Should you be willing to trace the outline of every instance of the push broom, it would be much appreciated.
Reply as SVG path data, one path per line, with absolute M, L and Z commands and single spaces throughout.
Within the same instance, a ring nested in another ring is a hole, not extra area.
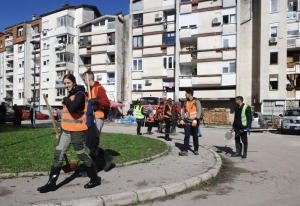
M 78 164 L 73 163 L 69 163 L 68 159 L 66 154 L 64 154 L 64 158 L 66 162 L 66 165 L 63 166 L 62 169 L 64 172 L 65 173 L 69 173 L 73 171 L 75 171 L 79 169 L 77 165 Z M 56 123 L 51 111 L 47 98 L 44 93 L 43 96 L 43 97 L 45 101 L 49 114 L 50 117 L 52 121 L 56 134 L 56 138 L 58 139 L 59 133 Z

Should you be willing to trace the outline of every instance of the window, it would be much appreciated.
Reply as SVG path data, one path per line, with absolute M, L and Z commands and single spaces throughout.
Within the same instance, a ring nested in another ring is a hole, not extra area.
M 181 0 L 181 2 L 190 2 L 192 0 Z
M 236 62 L 234 61 L 226 61 L 222 63 L 222 73 L 225 74 L 232 73 L 236 73 Z
M 49 21 L 46 21 L 42 23 L 42 29 L 45 30 L 45 29 L 48 30 L 49 28 Z
M 107 76 L 107 82 L 110 83 L 115 83 L 115 73 L 108 73 Z
M 175 60 L 174 56 L 165 56 L 167 57 L 163 57 L 163 65 L 164 69 L 174 69 L 175 67 Z
M 270 91 L 274 90 L 278 90 L 278 75 L 270 75 L 269 78 L 269 82 L 270 88 L 269 89 Z
M 24 44 L 19 44 L 18 47 L 18 53 L 24 52 Z
M 112 44 L 115 44 L 115 33 L 109 33 L 108 36 L 108 42 Z
M 134 48 L 138 47 L 142 47 L 143 45 L 143 36 L 134 36 L 133 39 L 133 46 Z
M 288 23 L 287 26 L 287 35 L 290 36 L 298 36 L 299 32 L 299 24 L 298 22 L 294 22 L 292 23 Z
M 74 37 L 69 35 L 68 38 L 68 44 L 72 44 L 73 46 L 74 42 Z
M 49 72 L 43 72 L 41 76 L 42 82 L 49 82 Z
M 68 52 L 66 53 L 58 53 L 57 56 L 57 62 L 67 62 L 65 61 L 69 62 L 74 63 L 74 54 L 72 53 L 68 53 Z
M 223 18 L 223 24 L 232 24 L 236 23 L 236 15 L 234 14 L 230 14 L 232 15 L 224 15 Z
M 270 11 L 271 13 L 278 12 L 278 0 L 270 0 L 270 7 L 271 7 Z
M 223 43 L 222 47 L 224 48 L 231 47 L 236 47 L 236 35 L 228 35 L 226 36 L 222 36 L 222 45 Z
M 49 39 L 46 39 L 42 41 L 43 46 L 43 50 L 46 50 L 50 48 Z
M 44 66 L 48 66 L 49 64 L 49 56 L 44 56 L 42 57 L 43 65 Z
M 18 99 L 23 99 L 24 97 L 24 92 L 18 92 Z
M 48 89 L 43 89 L 42 91 L 42 95 L 46 94 L 45 95 L 48 99 L 48 92 L 49 94 Z
M 80 33 L 82 33 L 91 32 L 92 30 L 92 25 L 88 25 L 82 28 L 80 28 Z
M 288 8 L 288 12 L 292 12 L 299 11 L 300 9 L 300 1 L 298 0 L 288 0 L 287 3 L 288 3 L 287 8 Z
M 80 39 L 80 46 L 85 46 L 93 44 L 92 43 L 92 37 L 90 36 L 81 36 Z
M 34 35 L 39 34 L 39 26 L 36 26 L 32 27 L 32 34 Z
M 23 84 L 24 82 L 24 74 L 19 74 L 18 77 L 18 82 L 19 84 Z
M 180 15 L 180 28 L 197 28 L 198 20 L 198 14 L 196 13 L 193 13 L 189 14 L 184 14 Z
M 24 58 L 19 58 L 21 59 L 18 59 L 19 64 L 19 68 L 24 68 Z
M 134 1 L 133 2 L 132 7 L 132 11 L 134 11 L 143 10 L 144 8 L 144 1 L 142 0 L 136 0 Z
M 23 36 L 23 27 L 18 27 L 17 30 L 17 35 L 18 37 Z
M 278 37 L 278 23 L 274 23 L 276 24 L 271 24 L 270 27 L 270 37 Z
M 58 88 L 57 90 L 56 88 L 57 94 L 57 96 L 65 96 L 66 93 L 65 92 L 66 89 L 64 88 Z
M 86 66 L 86 64 L 91 64 L 91 57 L 85 57 L 83 62 Z
M 132 85 L 132 89 L 133 91 L 137 91 L 142 90 L 142 80 L 133 80 L 132 83 L 133 81 Z
M 270 64 L 278 64 L 278 52 L 270 52 Z
M 135 71 L 142 71 L 143 69 L 143 60 L 141 59 L 133 59 L 133 63 L 132 70 Z
M 73 18 L 69 16 L 61 16 L 63 17 L 58 17 L 57 20 L 57 27 L 63 26 L 67 26 L 74 27 L 74 18 Z
M 133 26 L 142 25 L 143 25 L 143 14 L 133 14 L 133 20 L 134 18 L 133 22 Z
M 163 36 L 163 44 L 167 45 L 170 44 L 175 44 L 176 40 L 176 37 L 175 32 L 167 32 L 169 33 L 164 33 Z

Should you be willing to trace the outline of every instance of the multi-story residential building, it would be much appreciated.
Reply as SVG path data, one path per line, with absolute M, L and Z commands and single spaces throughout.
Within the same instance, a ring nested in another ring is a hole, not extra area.
M 124 46 L 125 38 L 124 24 L 125 22 L 123 14 L 116 15 L 106 15 L 78 25 L 77 30 L 79 42 L 79 47 L 77 53 L 79 56 L 78 60 L 75 65 L 79 69 L 77 78 L 81 80 L 80 83 L 82 83 L 81 75 L 88 70 L 94 72 L 95 76 L 95 80 L 100 82 L 106 90 L 108 98 L 113 101 L 123 101 L 122 94 L 123 87 L 124 55 L 125 50 Z
M 0 53 L 0 100 L 4 100 L 2 99 L 6 96 L 4 96 L 4 76 L 3 78 L 4 74 L 4 51 L 1 52 Z M 5 39 L 3 37 L 4 35 L 1 31 L 0 34 L 0 52 L 2 48 L 3 47 L 2 42 L 4 42 Z
M 175 0 L 130 0 L 130 23 L 129 35 L 130 39 L 129 44 L 130 50 L 129 57 L 132 61 L 131 65 L 125 71 L 126 76 L 125 83 L 128 87 L 125 93 L 125 101 L 126 105 L 137 102 L 135 101 L 142 97 L 168 97 L 174 99 L 175 78 L 176 60 L 176 40 L 178 33 L 176 33 L 176 20 L 175 22 L 176 11 Z
M 49 104 L 55 107 L 60 107 L 62 99 L 67 93 L 62 81 L 64 75 L 70 73 L 74 73 L 77 68 L 75 68 L 75 54 L 78 49 L 79 42 L 76 26 L 101 16 L 99 11 L 96 6 L 85 5 L 71 6 L 67 4 L 61 8 L 41 15 L 40 16 L 42 22 L 41 41 L 41 54 L 40 56 L 41 64 L 38 65 L 41 73 L 40 96 L 44 94 L 53 98 L 49 98 Z M 45 105 L 43 98 L 40 98 L 40 104 Z

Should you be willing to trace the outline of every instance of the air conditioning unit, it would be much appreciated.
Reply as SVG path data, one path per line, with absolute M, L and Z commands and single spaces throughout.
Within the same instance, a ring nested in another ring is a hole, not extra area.
M 44 34 L 42 35 L 47 35 L 47 31 L 49 30 L 45 29 L 44 29 L 42 33 Z
M 213 26 L 214 25 L 221 24 L 222 22 L 221 18 L 214 18 L 212 21 Z
M 151 80 L 147 79 L 146 81 L 145 79 L 145 84 L 147 85 L 152 83 Z
M 269 40 L 270 43 L 277 43 L 278 42 L 278 38 L 276 37 L 271 37 Z
M 156 13 L 155 15 L 155 19 L 162 19 L 163 17 L 163 13 L 161 11 L 160 13 Z

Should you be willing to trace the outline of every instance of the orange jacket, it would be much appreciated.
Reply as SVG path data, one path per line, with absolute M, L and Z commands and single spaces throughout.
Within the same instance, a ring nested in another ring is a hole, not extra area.
M 69 113 L 68 109 L 67 109 L 66 105 L 63 105 L 63 108 L 61 112 L 62 113 L 61 120 L 61 127 L 63 130 L 75 132 L 82 131 L 84 131 L 88 129 L 86 123 L 86 119 L 87 105 L 85 102 L 84 110 L 82 111 L 78 111 L 78 113 Z M 71 95 L 70 97 L 71 101 L 73 99 L 75 95 Z M 88 100 L 87 96 L 85 94 L 86 100 L 86 101 Z
M 104 117 L 104 110 L 108 110 L 110 106 L 110 102 L 106 94 L 106 92 L 104 88 L 99 82 L 95 81 L 94 85 L 92 87 L 91 93 L 92 97 L 90 98 L 98 98 L 99 100 L 99 105 L 93 105 L 93 108 L 95 112 L 95 118 L 98 119 L 103 119 Z
M 187 118 L 191 120 L 192 120 L 196 119 L 197 113 L 197 109 L 195 101 L 196 101 L 195 99 L 191 101 L 186 101 L 184 105 L 185 109 L 185 114 L 184 118 L 187 119 Z

